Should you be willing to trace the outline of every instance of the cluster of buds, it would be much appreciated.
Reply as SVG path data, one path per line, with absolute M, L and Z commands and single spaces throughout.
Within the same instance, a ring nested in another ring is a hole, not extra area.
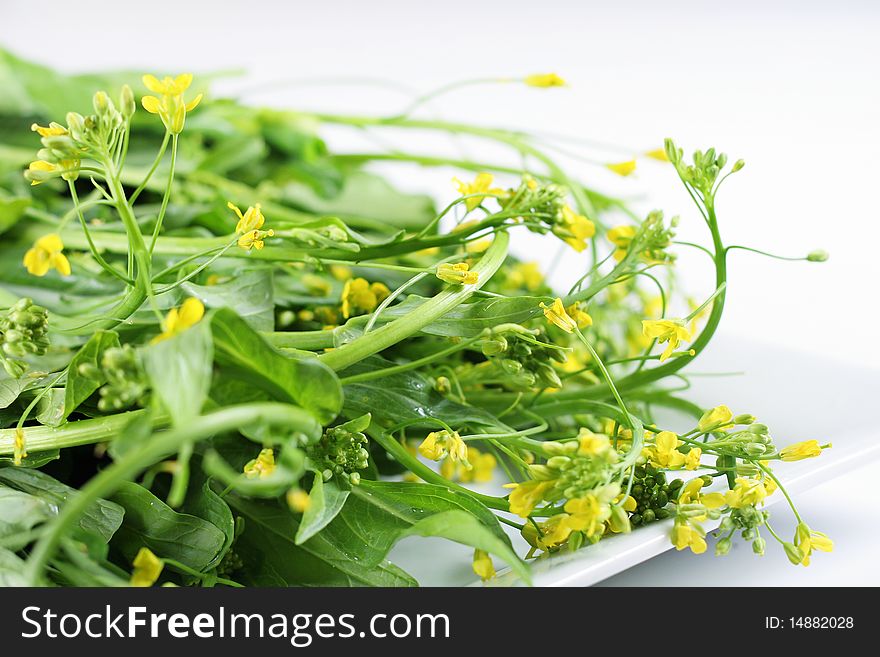
M 543 443 L 542 447 L 546 453 L 551 455 L 544 464 L 529 465 L 530 472 L 536 481 L 552 482 L 543 495 L 544 501 L 553 502 L 562 499 L 570 499 L 581 498 L 593 492 L 599 486 L 610 479 L 614 468 L 619 459 L 618 453 L 607 436 L 593 433 L 583 428 L 575 441 L 548 441 Z
M 99 390 L 100 398 L 98 402 L 99 409 L 104 412 L 109 412 L 123 410 L 143 400 L 148 388 L 147 381 L 135 349 L 128 345 L 120 347 L 113 347 L 104 351 L 101 361 L 101 372 L 106 382 Z
M 568 189 L 563 186 L 553 183 L 540 183 L 531 176 L 526 176 L 519 187 L 514 191 L 498 201 L 503 209 L 520 213 L 524 215 L 535 214 L 553 218 L 561 216 L 563 209 L 567 203 Z
M 30 298 L 22 298 L 17 301 L 0 321 L 0 340 L 4 354 L 16 358 L 20 358 L 29 355 L 41 355 L 45 353 L 49 345 L 47 333 L 48 327 L 48 313 L 46 309 L 33 303 Z M 22 364 L 3 358 L 4 366 L 11 376 L 20 376 L 24 371 Z
M 676 503 L 684 481 L 677 478 L 668 483 L 665 473 L 649 464 L 642 466 L 636 466 L 633 475 L 633 484 L 629 494 L 635 499 L 637 506 L 630 518 L 631 525 L 637 526 L 668 518 L 671 514 L 668 505 Z
M 731 509 L 731 513 L 723 518 L 719 527 L 719 532 L 729 534 L 739 531 L 743 539 L 752 543 L 753 552 L 758 555 L 764 555 L 766 543 L 759 533 L 759 527 L 766 524 L 770 514 L 765 510 L 759 509 L 753 505 L 746 505 Z M 729 536 L 725 536 L 716 542 L 716 554 L 721 555 L 728 553 L 732 544 Z
M 684 182 L 700 192 L 705 199 L 713 196 L 719 175 L 726 165 L 728 160 L 727 156 L 723 153 L 717 153 L 713 147 L 704 152 L 699 150 L 694 152 L 692 165 L 686 164 L 683 160 L 683 150 L 676 147 L 672 139 L 665 139 L 665 151 L 667 158 L 675 167 L 679 175 Z M 733 164 L 730 173 L 734 173 L 742 169 L 745 164 L 741 158 Z
M 31 129 L 40 135 L 43 148 L 37 152 L 38 159 L 32 162 L 24 176 L 34 185 L 58 177 L 71 182 L 78 178 L 82 159 L 93 155 L 100 156 L 112 152 L 119 142 L 135 109 L 132 89 L 125 84 L 120 95 L 118 108 L 104 91 L 98 91 L 93 98 L 94 115 L 84 116 L 75 112 L 68 113 L 66 117 L 67 127 L 54 122 L 45 127 L 34 123 Z
M 529 330 L 517 324 L 503 324 L 489 331 L 487 338 L 481 342 L 482 353 L 508 376 L 505 382 L 517 389 L 554 388 L 561 387 L 562 383 L 553 364 L 566 362 L 565 349 L 549 343 L 542 342 L 536 337 L 541 335 L 539 330 Z
M 315 466 L 319 469 L 324 480 L 329 480 L 335 476 L 344 478 L 353 485 L 360 483 L 360 475 L 358 471 L 366 469 L 369 461 L 368 440 L 363 432 L 369 425 L 371 418 L 370 413 L 343 424 L 327 429 L 320 440 L 307 448 L 307 454 Z

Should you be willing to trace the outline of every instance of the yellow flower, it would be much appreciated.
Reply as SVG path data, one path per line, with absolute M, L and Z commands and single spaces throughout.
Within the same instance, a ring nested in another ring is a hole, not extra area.
M 353 315 L 374 311 L 377 306 L 389 296 L 390 291 L 384 284 L 376 282 L 370 284 L 365 278 L 356 278 L 347 280 L 342 291 L 342 314 L 346 319 Z
M 629 533 L 631 530 L 628 513 L 636 512 L 637 506 L 637 501 L 631 496 L 624 497 L 623 493 L 613 501 L 611 509 L 612 512 L 607 524 L 608 529 L 613 533 Z
M 466 210 L 471 211 L 480 205 L 485 197 L 479 193 L 483 193 L 491 195 L 500 195 L 504 193 L 504 190 L 497 188 L 490 188 L 494 179 L 493 175 L 488 173 L 478 173 L 473 182 L 468 183 L 455 178 L 452 180 L 457 184 L 459 193 L 463 196 L 475 195 L 465 200 Z
M 191 297 L 186 299 L 179 308 L 172 308 L 168 313 L 162 323 L 162 332 L 152 340 L 153 344 L 170 338 L 184 331 L 199 322 L 203 317 L 205 308 L 201 301 L 195 297 Z
M 578 303 L 570 305 L 566 310 L 567 314 L 574 320 L 579 328 L 586 328 L 592 325 L 593 323 L 592 317 L 585 311 L 581 309 Z
M 560 298 L 556 298 L 552 305 L 548 307 L 542 302 L 539 304 L 547 320 L 568 333 L 572 333 L 577 326 L 577 322 L 568 315 L 564 306 Z
M 142 81 L 149 90 L 161 96 L 143 96 L 142 101 L 143 108 L 150 113 L 159 115 L 167 130 L 174 134 L 179 134 L 184 128 L 186 113 L 192 111 L 201 102 L 202 94 L 197 95 L 190 103 L 185 103 L 183 95 L 192 83 L 192 74 L 182 74 L 175 78 L 165 77 L 161 82 L 154 75 L 143 75 Z
M 253 230 L 244 234 L 238 239 L 237 244 L 238 246 L 247 251 L 251 250 L 253 248 L 260 250 L 265 247 L 264 238 L 274 236 L 274 230 L 270 229 L 267 231 Z
M 543 499 L 544 494 L 550 490 L 554 485 L 554 481 L 549 481 L 530 480 L 517 484 L 510 484 L 506 487 L 514 487 L 508 498 L 511 512 L 521 517 L 526 518 Z
M 525 77 L 523 81 L 529 86 L 540 88 L 546 88 L 566 86 L 567 85 L 566 81 L 555 73 L 547 73 L 545 74 L 534 74 Z
M 433 461 L 438 461 L 444 458 L 448 458 L 454 462 L 458 461 L 469 467 L 467 445 L 461 438 L 458 432 L 454 431 L 443 430 L 438 432 L 431 432 L 419 446 L 418 451 L 426 458 Z
M 609 504 L 602 501 L 596 494 L 588 493 L 584 497 L 568 500 L 564 507 L 565 511 L 570 514 L 567 524 L 572 530 L 583 531 L 587 536 L 591 536 L 603 530 L 605 521 L 611 517 L 611 510 Z
M 274 471 L 276 466 L 273 449 L 266 448 L 261 450 L 256 458 L 251 460 L 244 465 L 243 472 L 247 478 L 265 478 L 271 475 Z
M 804 523 L 802 522 L 797 525 L 795 539 L 797 546 L 804 555 L 800 563 L 805 566 L 809 566 L 811 553 L 814 549 L 825 552 L 832 552 L 834 546 L 833 542 L 828 536 L 823 533 L 812 530 Z
M 477 575 L 484 581 L 492 579 L 496 574 L 492 560 L 488 553 L 477 548 L 474 553 L 473 562 L 473 572 Z
M 544 282 L 544 277 L 537 262 L 527 262 L 515 265 L 507 277 L 507 284 L 514 288 L 519 288 L 523 287 L 529 291 L 535 291 L 541 287 Z
M 723 429 L 733 425 L 729 424 L 733 417 L 732 411 L 725 405 L 719 405 L 705 412 L 700 419 L 698 423 L 698 430 L 701 432 Z
M 592 433 L 589 429 L 581 428 L 578 435 L 578 446 L 577 455 L 596 457 L 610 451 L 612 446 L 609 438 L 605 435 Z
M 145 547 L 141 547 L 133 561 L 134 570 L 131 575 L 130 582 L 130 586 L 135 587 L 150 587 L 156 582 L 164 567 L 163 561 L 156 556 L 152 551 Z
M 478 273 L 469 271 L 469 265 L 464 262 L 452 264 L 450 263 L 443 263 L 437 266 L 436 271 L 437 278 L 445 282 L 454 284 L 472 285 L 478 283 Z
M 625 177 L 631 175 L 636 169 L 636 161 L 634 160 L 622 161 L 624 162 L 605 164 L 606 168 L 619 175 Z
M 304 490 L 297 488 L 289 490 L 286 496 L 286 500 L 289 507 L 294 511 L 298 513 L 304 513 L 309 507 L 311 503 L 309 495 Z
M 745 477 L 737 477 L 734 489 L 725 493 L 725 500 L 728 506 L 735 508 L 739 508 L 749 506 L 755 506 L 763 502 L 766 497 L 770 494 L 764 481 L 757 479 L 752 479 Z
M 60 136 L 68 135 L 68 130 L 58 123 L 52 122 L 46 127 L 41 126 L 36 123 L 31 124 L 31 130 L 38 133 L 41 137 Z
M 684 465 L 686 470 L 696 470 L 700 466 L 701 462 L 702 450 L 698 447 L 693 447 L 685 456 L 685 460 Z
M 663 319 L 659 320 L 642 320 L 643 336 L 649 339 L 656 339 L 660 343 L 668 343 L 666 348 L 659 358 L 661 362 L 669 358 L 678 346 L 681 341 L 689 341 L 691 338 L 691 333 L 680 319 Z
M 260 228 L 264 225 L 265 218 L 261 210 L 260 204 L 248 207 L 247 211 L 243 214 L 239 208 L 231 202 L 227 202 L 227 207 L 235 213 L 239 219 L 235 229 L 236 233 L 241 234 L 247 233 Z
M 565 242 L 578 252 L 585 250 L 587 246 L 586 240 L 595 235 L 595 224 L 586 217 L 579 214 L 569 206 L 565 205 L 562 209 L 559 225 L 554 228 L 554 233 L 561 237 Z
M 57 165 L 44 160 L 38 160 L 30 163 L 28 169 L 29 177 L 31 180 L 31 186 L 37 185 L 52 177 L 56 173 L 61 170 Z
M 690 548 L 694 554 L 700 554 L 706 551 L 707 544 L 704 538 L 705 534 L 698 526 L 694 526 L 681 519 L 677 519 L 674 526 L 672 534 L 672 542 L 676 549 L 680 551 L 686 548 Z
M 701 504 L 710 510 L 721 508 L 726 502 L 725 494 L 718 492 L 702 494 L 702 489 L 705 483 L 701 476 L 689 481 L 683 488 L 679 496 L 678 502 L 680 505 L 689 504 Z
M 656 435 L 654 446 L 647 446 L 647 452 L 653 464 L 659 467 L 666 468 L 680 468 L 685 462 L 685 455 L 678 451 L 677 448 L 682 445 L 676 434 L 670 431 L 662 431 Z
M 790 445 L 784 448 L 779 452 L 781 460 L 786 461 L 796 461 L 819 456 L 823 448 L 819 444 L 817 440 L 808 440 Z
M 610 229 L 606 235 L 607 239 L 616 247 L 614 254 L 615 259 L 619 261 L 623 260 L 637 231 L 636 227 L 629 225 L 622 225 Z
M 51 269 L 56 269 L 61 275 L 66 276 L 70 275 L 71 271 L 70 263 L 63 253 L 64 245 L 59 235 L 52 233 L 37 239 L 32 248 L 25 253 L 23 260 L 23 264 L 31 275 L 44 276 Z
M 17 466 L 21 466 L 22 460 L 28 456 L 26 449 L 25 436 L 24 429 L 18 426 L 15 431 L 13 454 L 13 464 Z
M 655 160 L 663 162 L 669 162 L 665 149 L 661 148 L 645 151 L 644 155 Z

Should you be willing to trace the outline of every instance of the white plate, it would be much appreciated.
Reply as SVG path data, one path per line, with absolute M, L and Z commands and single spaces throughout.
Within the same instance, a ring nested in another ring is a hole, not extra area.
M 876 404 L 880 372 L 835 363 L 814 355 L 789 351 L 784 348 L 739 340 L 729 336 L 719 336 L 713 346 L 688 369 L 695 373 L 746 372 L 738 376 L 695 376 L 690 398 L 707 408 L 724 402 L 736 413 L 752 413 L 769 426 L 778 445 L 811 438 L 833 442 L 833 449 L 825 451 L 820 458 L 782 464 L 775 470 L 797 502 L 798 495 L 843 475 L 864 471 L 862 466 L 880 458 L 880 448 L 870 411 Z M 539 586 L 585 586 L 595 584 L 670 550 L 671 519 L 637 529 L 630 534 L 610 537 L 575 553 L 539 560 L 533 564 L 534 583 Z M 453 586 L 480 585 L 470 569 L 471 549 L 440 539 L 409 538 L 394 548 L 388 558 L 418 579 L 423 586 Z M 660 578 L 649 563 L 639 570 L 638 577 L 617 577 L 613 584 L 637 584 L 700 583 L 706 568 L 723 571 L 722 564 L 713 564 L 709 553 L 700 557 L 682 553 L 673 568 L 694 569 L 689 577 L 660 568 Z M 786 559 L 769 556 L 737 568 L 744 571 L 719 576 L 725 584 L 779 583 L 771 578 Z M 768 501 L 773 517 L 790 515 L 779 492 Z M 516 576 L 504 569 L 490 585 L 521 585 Z M 529 547 L 515 530 L 509 530 L 515 548 L 523 555 Z M 858 541 L 858 528 L 854 528 L 846 539 Z M 837 552 L 818 559 L 841 559 Z M 768 543 L 768 551 L 780 551 L 779 546 Z M 753 563 L 756 577 L 747 578 Z M 867 513 L 863 502 L 853 501 L 863 506 L 859 513 Z

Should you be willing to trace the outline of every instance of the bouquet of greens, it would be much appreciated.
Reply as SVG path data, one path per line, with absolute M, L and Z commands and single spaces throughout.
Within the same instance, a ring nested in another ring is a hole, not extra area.
M 502 561 L 528 582 L 530 560 L 580 548 L 667 519 L 675 548 L 704 552 L 707 522 L 718 525 L 718 555 L 739 536 L 763 554 L 766 538 L 779 542 L 793 564 L 808 564 L 813 550 L 830 551 L 832 541 L 800 520 L 791 540 L 775 533 L 762 503 L 781 486 L 774 469 L 779 462 L 818 456 L 826 446 L 813 440 L 778 448 L 767 426 L 725 407 L 698 408 L 669 385 L 712 339 L 723 313 L 728 260 L 714 201 L 720 184 L 744 166 L 709 148 L 688 160 L 672 141 L 646 155 L 674 167 L 706 226 L 706 244 L 675 242 L 675 225 L 658 211 L 639 218 L 625 204 L 571 177 L 536 136 L 523 132 L 414 118 L 420 99 L 404 114 L 386 117 L 342 116 L 256 108 L 194 92 L 191 75 L 162 78 L 121 74 L 67 77 L 0 52 L 0 490 L 0 583 L 8 585 L 416 585 L 415 579 L 386 559 L 390 548 L 404 536 L 439 536 L 472 547 L 474 572 L 488 580 Z M 398 151 L 331 154 L 316 130 L 324 123 L 371 131 L 415 129 L 470 136 L 508 147 L 519 155 L 519 166 Z M 548 287 L 539 268 L 508 253 L 510 232 L 555 236 L 583 262 L 564 294 Z M 456 168 L 462 178 L 438 211 L 429 197 L 402 193 L 369 170 L 374 160 Z M 671 312 L 681 300 L 671 286 L 677 248 L 699 248 L 715 265 L 715 292 L 681 316 Z M 545 88 L 564 84 L 555 74 L 501 81 Z M 664 408 L 681 412 L 683 428 L 664 427 L 655 414 Z M 518 530 L 531 547 L 518 554 L 502 524 Z M 624 177 L 637 166 L 634 160 L 606 165 Z

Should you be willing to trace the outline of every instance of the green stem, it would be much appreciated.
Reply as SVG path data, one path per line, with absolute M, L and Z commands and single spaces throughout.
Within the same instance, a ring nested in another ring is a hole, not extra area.
M 174 177 L 178 144 L 178 134 L 174 134 L 172 138 L 172 144 L 170 166 L 169 174 L 159 213 L 156 220 L 149 248 L 149 253 L 152 254 L 162 226 L 170 198 Z
M 321 355 L 319 359 L 334 370 L 339 371 L 395 344 L 408 337 L 447 313 L 470 297 L 473 293 L 487 282 L 503 263 L 506 257 L 509 241 L 509 237 L 506 232 L 500 232 L 473 270 L 478 274 L 478 281 L 475 285 L 450 286 L 406 315 L 383 326 L 367 335 L 362 336 L 345 345 Z

